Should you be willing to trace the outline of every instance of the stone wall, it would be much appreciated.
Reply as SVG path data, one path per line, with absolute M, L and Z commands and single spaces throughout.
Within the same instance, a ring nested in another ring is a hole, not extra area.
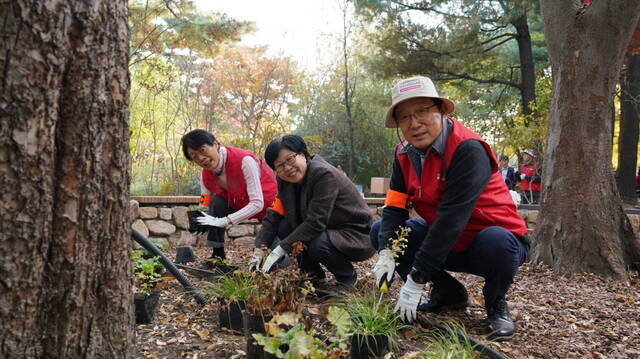
M 159 207 L 149 206 L 141 207 L 136 200 L 130 200 L 132 227 L 148 238 L 153 239 L 160 243 L 165 243 L 174 247 L 185 246 L 203 246 L 206 239 L 206 234 L 197 236 L 187 231 L 188 225 L 187 210 L 187 206 Z M 237 243 L 252 245 L 255 233 L 259 230 L 261 224 L 256 220 L 248 220 L 236 225 L 228 227 L 226 235 Z
M 148 238 L 156 239 L 175 247 L 180 246 L 203 246 L 206 239 L 206 234 L 197 236 L 188 232 L 187 206 L 161 207 L 140 207 L 136 200 L 131 200 L 131 213 L 132 227 L 140 232 Z M 226 228 L 226 239 L 231 239 L 240 244 L 253 245 L 254 236 L 260 230 L 260 223 L 256 220 L 249 220 Z M 530 231 L 534 230 L 537 223 L 538 211 L 534 210 L 519 209 L 518 211 L 525 220 Z M 375 220 L 381 219 L 382 207 L 382 201 L 378 199 L 367 200 L 372 214 Z M 635 230 L 639 231 L 640 221 L 640 215 L 630 214 L 628 215 Z M 412 212 L 412 217 L 417 216 Z

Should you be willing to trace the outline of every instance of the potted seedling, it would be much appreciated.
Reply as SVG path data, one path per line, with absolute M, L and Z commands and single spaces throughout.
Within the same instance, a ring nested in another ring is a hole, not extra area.
M 135 250 L 132 255 L 133 265 L 134 289 L 134 297 L 136 324 L 144 324 L 152 322 L 159 299 L 159 294 L 154 290 L 161 277 L 160 271 L 162 267 L 158 257 L 145 258 L 145 250 Z
M 381 356 L 390 350 L 394 350 L 397 346 L 397 340 L 399 333 L 404 327 L 401 321 L 398 313 L 394 311 L 393 304 L 389 298 L 380 294 L 374 290 L 370 290 L 362 295 L 351 298 L 347 303 L 346 310 L 351 321 L 350 333 L 351 357 L 355 359 L 364 358 L 371 358 Z
M 220 278 L 218 282 L 203 291 L 206 296 L 218 299 L 221 305 L 218 314 L 221 327 L 239 331 L 243 330 L 243 325 L 242 310 L 245 308 L 247 299 L 255 284 L 255 279 L 258 274 L 254 272 L 239 271 L 228 274 Z

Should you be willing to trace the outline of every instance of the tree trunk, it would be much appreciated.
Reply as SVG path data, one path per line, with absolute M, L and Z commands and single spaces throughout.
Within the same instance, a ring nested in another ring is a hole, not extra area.
M 533 57 L 531 37 L 527 21 L 527 13 L 523 12 L 523 15 L 511 22 L 517 33 L 516 39 L 519 51 L 520 69 L 521 79 L 520 86 L 522 113 L 527 117 L 525 120 L 525 126 L 529 126 L 529 116 L 535 112 L 531 105 L 535 105 L 536 96 L 535 91 L 535 65 Z
M 639 130 L 640 120 L 639 116 L 640 102 L 640 54 L 628 54 L 627 61 L 626 71 L 622 77 L 621 86 L 621 110 L 620 127 L 618 147 L 618 168 L 616 174 L 617 183 L 621 198 L 625 203 L 636 204 L 637 200 L 636 189 L 636 170 Z
M 347 13 L 348 11 L 348 3 L 344 1 L 342 10 L 343 12 L 343 46 L 344 74 L 343 78 L 344 92 L 344 99 L 345 113 L 348 126 L 349 149 L 348 158 L 348 175 L 353 178 L 355 175 L 354 159 L 355 155 L 355 140 L 354 142 L 355 134 L 354 123 L 351 109 L 353 92 L 352 85 L 349 78 L 348 47 L 347 41 L 349 32 L 348 27 Z
M 0 209 L 0 358 L 131 358 L 134 350 L 133 319 L 129 251 L 131 247 L 128 190 L 129 185 L 128 120 L 128 51 L 127 0 L 14 0 L 0 4 L 2 23 L 0 46 L 0 184 L 3 189 Z
M 619 198 L 611 166 L 612 143 L 611 138 L 611 104 L 613 91 L 618 78 L 625 50 L 640 16 L 640 2 L 634 0 L 596 1 L 586 8 L 578 7 L 571 1 L 541 0 L 541 6 L 553 77 L 553 98 L 548 126 L 547 147 L 543 170 L 541 212 L 534 238 L 532 260 L 549 264 L 557 273 L 590 272 L 622 279 L 626 276 L 625 269 L 640 260 L 640 247 Z

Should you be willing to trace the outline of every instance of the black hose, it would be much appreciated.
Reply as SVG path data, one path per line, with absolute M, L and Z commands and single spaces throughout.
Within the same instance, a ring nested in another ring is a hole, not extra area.
M 152 254 L 159 257 L 162 264 L 180 283 L 188 292 L 192 293 L 197 303 L 201 305 L 205 305 L 209 303 L 202 294 L 197 291 L 195 287 L 178 269 L 173 262 L 167 259 L 161 251 L 143 235 L 135 229 L 132 229 L 132 238 L 144 248 Z
M 478 342 L 474 339 L 469 336 L 466 336 L 456 329 L 454 328 L 447 328 L 442 324 L 436 321 L 425 318 L 421 316 L 418 316 L 417 320 L 420 325 L 424 328 L 434 327 L 440 330 L 445 331 L 449 331 L 453 330 L 460 340 L 468 340 L 475 350 L 482 354 L 486 355 L 492 359 L 508 359 L 508 357 L 501 353 L 485 345 Z

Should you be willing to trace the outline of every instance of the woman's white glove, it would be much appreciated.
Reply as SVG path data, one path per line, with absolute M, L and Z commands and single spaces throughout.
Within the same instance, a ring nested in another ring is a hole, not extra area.
M 526 178 L 526 174 L 521 174 L 520 177 L 521 180 L 525 180 Z
M 410 274 L 409 274 L 405 283 L 400 290 L 397 303 L 393 311 L 400 311 L 400 317 L 405 323 L 410 323 L 417 318 L 417 308 L 421 298 L 423 288 L 425 284 L 421 284 L 414 282 Z
M 286 251 L 279 245 L 271 251 L 264 262 L 264 263 L 261 270 L 266 273 L 271 269 L 271 268 L 278 260 L 286 255 Z
M 387 283 L 390 283 L 393 277 L 394 271 L 396 266 L 393 252 L 389 249 L 384 249 L 380 251 L 378 260 L 373 269 L 374 275 L 375 273 L 376 284 L 379 288 L 381 286 L 383 277 L 386 275 L 386 279 Z
M 249 263 L 249 266 L 250 270 L 258 270 L 260 269 L 260 265 L 262 261 L 264 255 L 264 251 L 262 248 L 256 247 L 253 252 L 252 258 Z
M 207 214 L 201 211 L 201 212 L 203 216 L 196 218 L 196 221 L 201 225 L 205 225 L 217 227 L 224 228 L 228 225 L 228 221 L 226 217 L 214 217 Z

